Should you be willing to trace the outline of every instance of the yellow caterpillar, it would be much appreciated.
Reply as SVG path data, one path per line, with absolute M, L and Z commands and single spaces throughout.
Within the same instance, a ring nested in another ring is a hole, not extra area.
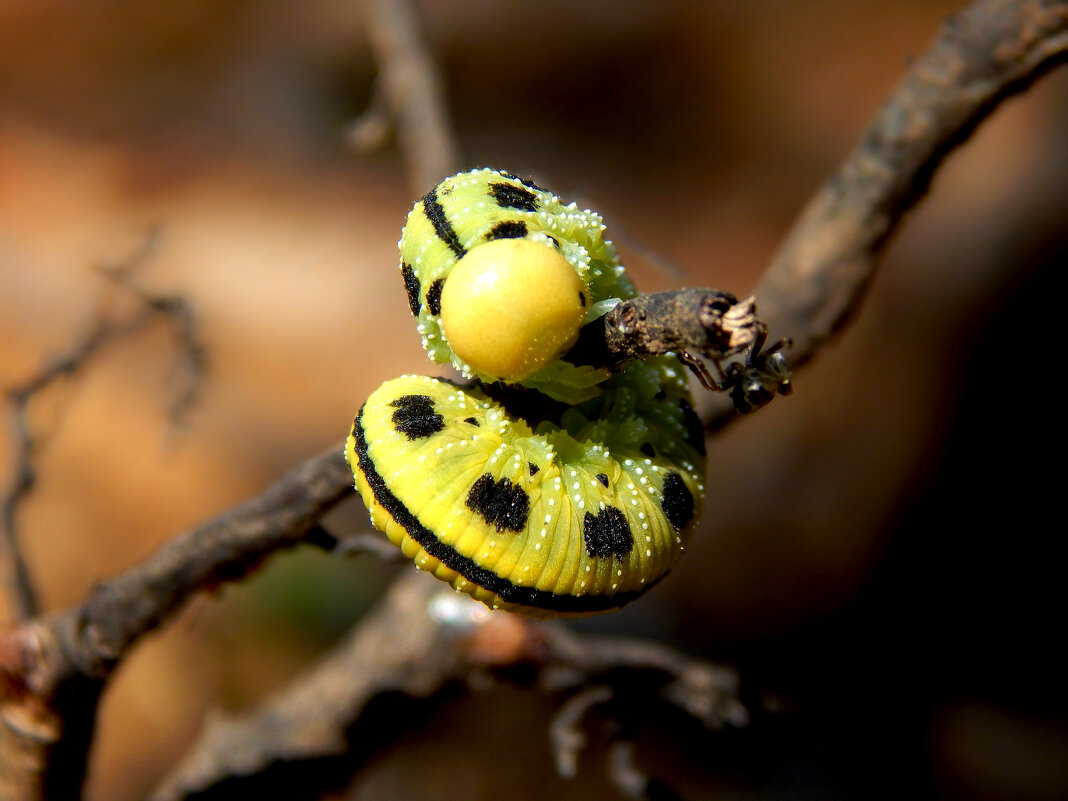
M 474 383 L 465 387 L 441 378 L 408 375 L 385 383 L 368 398 L 355 419 L 345 454 L 374 524 L 423 569 L 492 607 L 538 616 L 579 615 L 615 609 L 638 597 L 664 576 L 679 555 L 702 509 L 705 456 L 702 428 L 692 408 L 684 370 L 673 356 L 656 356 L 631 362 L 618 371 L 567 362 L 566 356 L 583 326 L 635 294 L 596 213 L 563 204 L 556 196 L 510 174 L 485 168 L 447 178 L 413 207 L 400 241 L 402 276 L 423 343 L 433 362 L 451 363 Z

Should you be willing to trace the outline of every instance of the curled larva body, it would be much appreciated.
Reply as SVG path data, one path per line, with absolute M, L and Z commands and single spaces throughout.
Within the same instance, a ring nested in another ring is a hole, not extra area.
M 416 565 L 491 607 L 542 617 L 590 614 L 618 608 L 642 594 L 667 573 L 691 532 L 702 504 L 704 461 L 702 432 L 691 409 L 685 382 L 672 359 L 656 358 L 630 366 L 607 382 L 600 397 L 565 411 L 559 423 L 543 422 L 534 429 L 479 389 L 463 389 L 443 379 L 409 375 L 386 383 L 370 396 L 354 422 L 345 453 L 374 522 Z
M 572 364 L 566 359 L 582 327 L 635 293 L 603 231 L 602 219 L 510 174 L 493 170 L 476 170 L 447 178 L 413 206 L 400 240 L 401 270 L 410 306 L 428 354 L 435 362 L 452 364 L 474 381 L 463 387 L 444 379 L 408 375 L 385 383 L 367 399 L 351 428 L 345 454 L 373 522 L 418 566 L 489 606 L 541 617 L 584 615 L 619 608 L 648 590 L 667 573 L 694 528 L 703 502 L 705 459 L 702 427 L 692 407 L 683 367 L 671 356 L 653 356 L 618 369 Z M 751 382 L 764 376 L 756 364 L 745 376 Z

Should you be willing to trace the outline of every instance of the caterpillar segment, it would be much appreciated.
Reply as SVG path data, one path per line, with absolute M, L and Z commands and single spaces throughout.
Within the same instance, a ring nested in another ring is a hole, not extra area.
M 416 203 L 409 214 L 399 244 L 402 277 L 425 351 L 434 363 L 451 364 L 465 376 L 488 382 L 505 379 L 536 389 L 557 400 L 573 403 L 595 396 L 597 385 L 608 378 L 608 371 L 572 365 L 558 358 L 574 338 L 566 336 L 555 337 L 542 318 L 543 303 L 531 303 L 507 309 L 516 313 L 509 328 L 493 319 L 478 338 L 489 357 L 483 361 L 481 351 L 457 352 L 450 341 L 448 326 L 443 324 L 443 290 L 456 265 L 487 244 L 520 241 L 539 245 L 572 269 L 578 286 L 571 298 L 581 293 L 582 298 L 574 333 L 580 325 L 607 311 L 603 302 L 634 297 L 634 288 L 618 261 L 613 244 L 605 238 L 601 215 L 561 201 L 557 196 L 511 174 L 493 169 L 479 169 L 449 177 Z M 499 350 L 491 350 L 495 339 L 526 335 L 536 357 L 529 362 L 538 369 L 518 379 L 500 372 Z M 513 275 L 510 262 L 500 261 L 502 274 Z M 521 285 L 515 292 L 526 294 L 534 283 Z
M 478 388 L 462 388 L 444 379 L 409 375 L 385 383 L 369 397 L 354 422 L 345 453 L 373 521 L 418 566 L 489 606 L 538 617 L 577 616 L 616 609 L 640 596 L 664 576 L 682 550 L 699 515 L 703 493 L 704 456 L 694 446 L 686 386 L 672 360 L 659 358 L 633 365 L 609 381 L 598 398 L 568 410 L 560 422 L 543 421 L 534 428 Z

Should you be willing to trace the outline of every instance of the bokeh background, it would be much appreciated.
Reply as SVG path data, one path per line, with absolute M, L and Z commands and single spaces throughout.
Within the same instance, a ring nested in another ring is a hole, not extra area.
M 858 321 L 795 382 L 796 392 L 710 441 L 709 496 L 703 527 L 671 579 L 630 609 L 575 624 L 585 630 L 651 635 L 706 658 L 737 663 L 756 716 L 749 729 L 712 734 L 670 716 L 637 733 L 640 761 L 691 799 L 896 798 L 1054 799 L 1068 797 L 1068 709 L 1063 566 L 1056 548 L 1063 536 L 1062 302 L 1068 256 L 1068 72 L 1060 71 L 1005 106 L 949 162 L 891 247 Z M 211 364 L 203 394 L 184 431 L 173 432 L 163 411 L 179 380 L 172 330 L 161 323 L 117 344 L 33 405 L 33 423 L 47 438 L 37 491 L 18 521 L 46 609 L 63 608 L 178 533 L 259 491 L 295 463 L 341 441 L 362 398 L 387 377 L 428 370 L 396 268 L 395 244 L 412 197 L 395 144 L 359 154 L 345 144 L 344 129 L 371 102 L 375 72 L 358 1 L 1 0 L 0 5 L 0 385 L 20 382 L 87 331 L 106 289 L 92 267 L 126 259 L 156 226 L 161 234 L 137 280 L 152 291 L 182 294 L 194 305 Z M 807 197 L 845 154 L 904 68 L 928 43 L 957 0 L 758 0 L 754 2 L 427 0 L 416 4 L 443 74 L 466 166 L 501 166 L 601 211 L 640 287 L 650 291 L 695 284 L 746 292 Z M 138 799 L 183 750 L 211 710 L 240 711 L 286 683 L 370 606 L 397 567 L 303 549 L 277 557 L 250 581 L 198 597 L 166 630 L 145 640 L 122 668 L 105 700 L 89 784 L 94 798 Z M 505 688 L 411 712 L 417 725 L 400 739 L 366 740 L 373 755 L 338 798 L 609 798 L 597 740 L 574 783 L 553 777 L 545 728 L 553 709 L 535 692 Z M 356 497 L 329 522 L 340 533 L 366 525 Z

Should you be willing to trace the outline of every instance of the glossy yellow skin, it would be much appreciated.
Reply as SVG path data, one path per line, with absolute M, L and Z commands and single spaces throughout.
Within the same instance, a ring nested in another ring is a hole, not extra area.
M 688 430 L 681 403 L 689 399 L 682 368 L 670 358 L 655 357 L 611 378 L 601 398 L 569 411 L 562 427 L 545 423 L 534 429 L 477 389 L 463 389 L 441 379 L 409 375 L 386 382 L 368 398 L 353 425 L 345 453 L 373 523 L 419 567 L 491 607 L 538 617 L 574 616 L 609 611 L 633 600 L 664 576 L 682 551 L 702 510 L 704 454 L 693 446 L 695 432 Z M 479 512 L 477 484 L 495 484 L 498 492 L 518 503 L 493 506 L 500 515 L 492 521 Z M 591 515 L 603 520 L 614 514 L 618 525 L 611 533 L 594 525 Z M 590 542 L 596 533 L 617 535 Z
M 460 259 L 452 270 L 441 296 L 441 322 L 444 334 L 454 353 L 476 370 L 508 382 L 522 381 L 554 361 L 574 343 L 585 320 L 589 289 L 568 261 L 550 244 L 524 239 L 500 239 L 485 243 Z

